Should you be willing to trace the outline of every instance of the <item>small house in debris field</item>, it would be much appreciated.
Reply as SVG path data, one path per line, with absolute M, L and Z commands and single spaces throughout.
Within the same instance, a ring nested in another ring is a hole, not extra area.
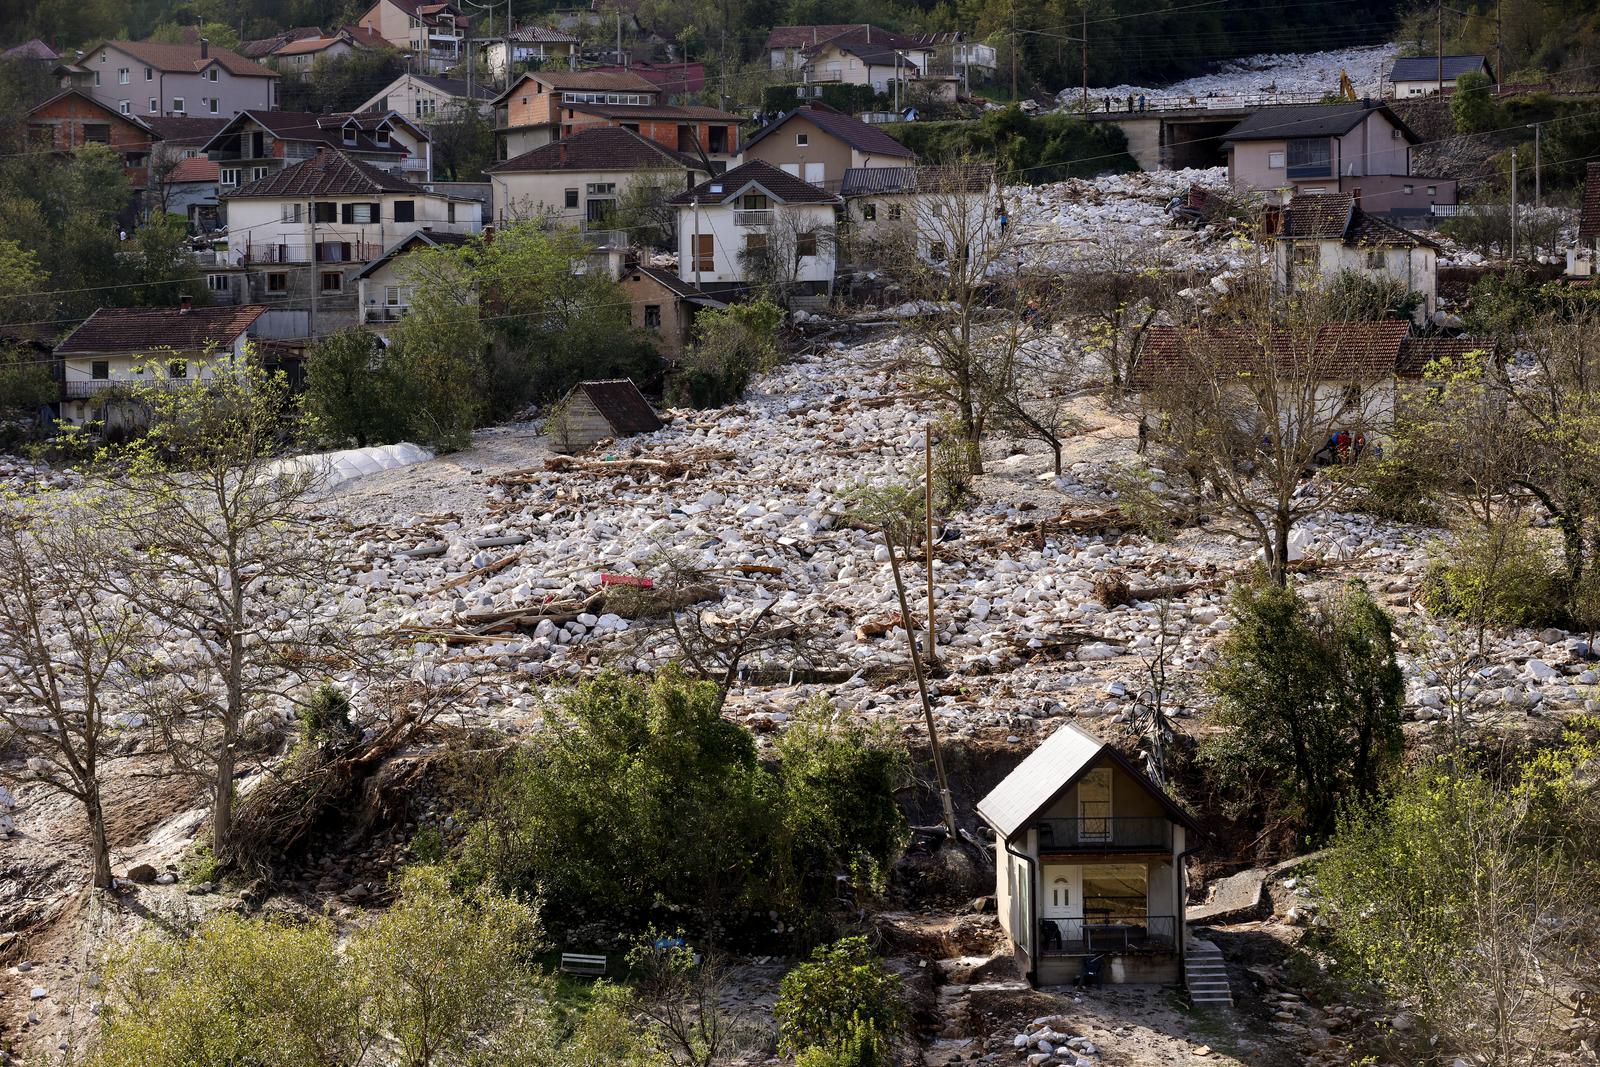
M 1201 836 L 1195 821 L 1116 749 L 1070 723 L 1058 729 L 977 805 L 977 813 L 995 832 L 997 864 L 996 909 L 1021 970 L 1037 985 L 1069 984 L 1084 973 L 1086 962 L 1098 968 L 1104 980 L 1115 983 L 1176 983 L 1183 974 L 1185 946 L 1186 857 Z
M 1415 313 L 1420 325 L 1436 309 L 1438 245 L 1430 239 L 1372 215 L 1363 209 L 1360 197 L 1345 192 L 1296 196 L 1282 212 L 1281 225 L 1274 239 L 1274 283 L 1280 293 L 1303 291 L 1327 284 L 1346 271 L 1371 280 L 1388 279 L 1404 284 L 1408 291 L 1421 294 L 1422 301 Z
M 553 451 L 569 454 L 590 447 L 603 439 L 623 437 L 658 430 L 664 425 L 631 379 L 582 381 L 565 396 L 546 421 L 545 428 Z

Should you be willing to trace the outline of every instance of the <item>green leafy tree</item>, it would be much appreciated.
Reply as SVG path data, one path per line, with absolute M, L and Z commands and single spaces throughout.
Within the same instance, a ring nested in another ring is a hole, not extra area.
M 136 229 L 129 240 L 123 261 L 128 278 L 139 283 L 128 291 L 128 303 L 137 306 L 169 307 L 178 304 L 182 296 L 200 303 L 207 302 L 209 295 L 199 276 L 198 266 L 191 250 L 187 222 L 184 216 L 163 212 L 154 216 Z
M 877 1062 L 886 1061 L 887 1046 L 906 1026 L 906 1011 L 900 978 L 890 974 L 872 954 L 865 938 L 855 935 L 815 949 L 808 961 L 795 967 L 782 979 L 775 1011 L 782 1053 L 800 1056 L 805 1050 L 819 1048 L 835 1052 L 865 1038 L 875 1042 Z
M 1503 124 L 1502 116 L 1492 93 L 1492 84 L 1488 76 L 1480 72 L 1470 71 L 1461 74 L 1456 81 L 1455 89 L 1450 99 L 1450 112 L 1457 134 L 1469 134 L 1497 128 Z
M 484 168 L 495 162 L 495 139 L 493 124 L 474 106 L 460 105 L 449 108 L 428 124 L 428 133 L 432 142 L 435 174 L 441 181 L 484 181 Z
M 190 938 L 166 940 L 149 933 L 112 961 L 107 973 L 108 996 L 100 1035 L 88 1062 L 94 1067 L 191 1067 L 196 1064 L 248 1064 L 254 1067 L 330 1067 L 357 1062 L 369 1042 L 362 1032 L 359 989 L 348 978 L 331 924 L 319 920 L 301 924 L 251 920 L 224 914 L 205 922 Z
M 1403 280 L 1387 274 L 1372 276 L 1353 270 L 1339 271 L 1314 297 L 1324 306 L 1319 313 L 1329 321 L 1379 321 L 1392 319 L 1411 320 L 1424 302 L 1423 294 L 1409 289 Z
M 306 384 L 303 400 L 310 432 L 320 441 L 360 447 L 399 442 L 411 436 L 412 393 L 404 374 L 405 365 L 394 349 L 384 346 L 372 332 L 354 327 L 336 332 L 312 346 L 305 363 Z
M 475 267 L 476 247 L 462 248 L 422 248 L 406 254 L 402 274 L 413 293 L 408 314 L 390 328 L 395 373 L 405 382 L 412 430 L 420 442 L 448 449 L 466 446 L 482 409 L 483 353 L 487 343 L 487 331 L 480 312 Z
M 1561 743 L 1493 778 L 1452 756 L 1422 764 L 1407 775 L 1390 798 L 1346 816 L 1317 874 L 1318 885 L 1329 906 L 1334 952 L 1347 968 L 1411 1005 L 1446 1048 L 1478 1056 L 1478 1062 L 1504 1067 L 1549 1063 L 1563 1040 L 1564 1013 L 1554 991 L 1588 984 L 1597 948 L 1595 922 L 1600 883 L 1594 866 L 1599 812 L 1591 770 L 1600 753 L 1600 724 L 1592 718 L 1571 723 Z
M 753 376 L 774 366 L 782 353 L 777 333 L 784 319 L 783 309 L 765 299 L 701 313 L 695 320 L 693 342 L 670 380 L 669 397 L 673 403 L 702 408 L 719 406 L 735 402 L 741 397 Z
M 399 878 L 400 901 L 355 935 L 349 950 L 353 965 L 360 973 L 370 1017 L 377 1030 L 396 1045 L 404 1067 L 459 1063 L 478 1042 L 478 1034 L 491 1035 L 515 1021 L 521 1008 L 537 990 L 536 975 L 529 962 L 543 935 L 535 908 L 483 885 L 462 896 L 452 893 L 446 873 L 438 868 L 412 868 Z
M 1293 815 L 1307 836 L 1317 841 L 1331 833 L 1341 805 L 1372 797 L 1401 754 L 1400 709 L 1405 686 L 1397 661 L 1392 620 L 1356 582 L 1338 596 L 1312 607 L 1292 589 L 1259 580 L 1241 585 L 1234 593 L 1232 611 L 1235 620 L 1207 682 L 1216 702 L 1214 716 L 1220 731 L 1209 749 L 1222 774 L 1265 796 L 1270 804 Z

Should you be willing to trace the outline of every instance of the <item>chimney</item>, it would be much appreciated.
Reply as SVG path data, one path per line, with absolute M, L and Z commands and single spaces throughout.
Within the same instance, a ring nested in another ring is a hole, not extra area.
M 568 153 L 568 146 L 564 140 L 558 142 L 558 153 L 559 165 L 566 166 L 569 160 Z
M 178 310 L 179 314 L 187 314 L 191 312 L 193 304 L 193 298 L 189 295 L 181 295 Z
M 208 39 L 202 37 L 199 42 L 200 46 L 200 55 L 202 59 L 207 59 L 209 56 L 209 44 Z
M 1354 187 L 1352 190 L 1353 204 L 1354 209 L 1358 211 L 1361 210 L 1362 202 L 1362 192 L 1360 187 Z

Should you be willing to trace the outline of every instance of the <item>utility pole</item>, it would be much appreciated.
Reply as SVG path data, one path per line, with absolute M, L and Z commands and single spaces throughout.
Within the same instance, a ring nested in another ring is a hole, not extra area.
M 1535 133 L 1535 200 L 1536 212 L 1542 207 L 1542 177 L 1541 173 L 1542 155 L 1541 137 L 1542 133 L 1542 123 L 1534 123 Z
M 616 51 L 618 64 L 626 68 L 626 63 L 623 57 L 622 38 L 622 13 L 619 7 L 617 14 L 616 39 Z
M 1444 90 L 1443 81 L 1443 47 L 1442 26 L 1444 9 L 1443 0 L 1436 0 L 1436 39 L 1437 73 L 1436 91 L 1442 96 Z
M 893 523 L 885 523 L 883 530 L 885 543 L 889 550 L 891 569 L 900 608 L 902 626 L 906 635 L 911 662 L 917 683 L 927 729 L 931 755 L 941 799 L 945 824 L 953 844 L 959 836 L 948 779 L 946 775 L 925 673 L 916 640 L 904 584 L 902 579 L 892 531 Z
M 925 427 L 925 491 L 924 495 L 925 517 L 925 557 L 927 612 L 927 626 L 925 640 L 927 662 L 932 667 L 937 665 L 934 586 L 933 488 L 932 456 L 933 452 L 932 425 Z
M 1018 89 L 1018 60 L 1017 51 L 1018 43 L 1015 0 L 1011 2 L 1011 100 L 1014 104 L 1019 100 Z
M 1080 46 L 1082 58 L 1082 107 L 1086 114 L 1088 110 L 1088 69 L 1087 40 L 1087 0 L 1082 0 L 1082 7 L 1081 11 L 1082 19 L 1080 35 Z
M 1518 154 L 1517 149 L 1513 147 L 1511 163 L 1510 244 L 1510 259 L 1514 263 L 1517 253 L 1517 210 Z
M 1501 0 L 1496 0 L 1496 33 L 1495 88 L 1497 96 L 1502 88 L 1504 66 L 1503 59 L 1503 47 L 1501 9 Z

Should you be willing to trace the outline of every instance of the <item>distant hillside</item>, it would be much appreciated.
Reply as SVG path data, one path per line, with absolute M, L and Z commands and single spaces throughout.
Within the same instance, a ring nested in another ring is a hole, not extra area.
M 1506 82 L 1527 83 L 1554 81 L 1581 86 L 1600 84 L 1600 6 L 1593 3 L 1522 2 L 1499 5 L 1493 0 L 1479 0 L 1475 3 L 1446 6 L 1443 25 L 1443 43 L 1446 54 L 1484 54 L 1493 63 L 1503 56 L 1501 75 Z M 1434 55 L 1439 45 L 1435 5 L 1417 6 L 1402 18 L 1395 39 L 1404 54 Z
M 715 55 L 724 41 L 744 59 L 756 59 L 772 25 L 867 22 L 893 30 L 961 29 L 1001 47 L 1001 81 L 1009 84 L 1013 27 L 1018 45 L 1018 81 L 1026 91 L 1054 91 L 1081 80 L 1083 55 L 1077 40 L 1087 27 L 1090 84 L 1152 83 L 1196 73 L 1218 60 L 1265 52 L 1314 51 L 1378 42 L 1396 33 L 1398 0 L 1306 0 L 1289 5 L 1257 0 L 919 0 L 745 0 L 741 3 L 686 3 L 682 0 L 601 0 L 636 10 L 642 23 L 671 41 L 686 41 L 692 56 Z M 367 5 L 361 0 L 8 0 L 0 6 L 0 41 L 12 44 L 38 35 L 59 48 L 79 46 L 107 36 L 142 36 L 200 24 L 223 43 L 266 36 L 295 24 L 328 26 L 353 20 Z M 512 0 L 518 19 L 534 19 L 557 4 L 557 0 Z

